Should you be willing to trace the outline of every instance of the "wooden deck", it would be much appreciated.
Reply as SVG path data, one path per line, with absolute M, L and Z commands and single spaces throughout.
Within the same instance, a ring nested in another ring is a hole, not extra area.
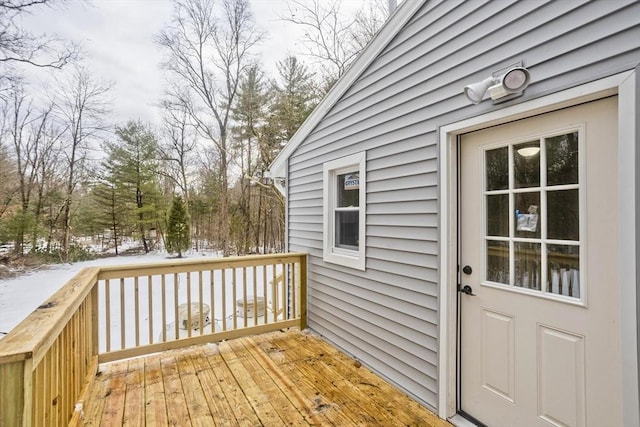
M 102 365 L 84 407 L 83 425 L 214 426 L 332 426 L 450 426 L 423 407 L 318 337 L 293 329 L 177 350 Z

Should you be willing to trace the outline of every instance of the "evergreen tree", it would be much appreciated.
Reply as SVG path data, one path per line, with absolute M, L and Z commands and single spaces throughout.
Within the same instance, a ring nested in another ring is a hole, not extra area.
M 103 237 L 103 245 L 113 242 L 115 250 L 115 254 L 119 255 L 119 247 L 124 236 L 128 234 L 128 228 L 133 222 L 132 218 L 133 206 L 130 202 L 120 186 L 109 177 L 103 177 L 94 187 L 90 199 L 95 207 L 92 219 L 86 219 L 95 223 Z
M 229 208 L 232 239 L 235 243 L 238 253 L 245 254 L 251 252 L 251 244 L 254 240 L 258 247 L 256 228 L 254 195 L 252 190 L 254 177 L 260 173 L 256 170 L 259 163 L 259 149 L 258 144 L 261 130 L 265 121 L 266 109 L 269 99 L 259 66 L 255 65 L 249 69 L 240 86 L 238 98 L 233 117 L 237 125 L 234 129 L 234 136 L 237 142 L 236 152 L 239 154 L 242 167 L 242 178 L 236 188 L 232 189 L 232 202 Z
M 149 243 L 146 237 L 147 230 L 158 227 L 161 219 L 164 215 L 162 198 L 157 173 L 158 167 L 157 156 L 158 152 L 157 141 L 153 133 L 140 122 L 129 121 L 124 127 L 117 127 L 116 134 L 120 139 L 115 143 L 107 144 L 106 148 L 109 154 L 108 160 L 105 164 L 105 176 L 116 193 L 119 209 L 124 202 L 129 206 L 134 215 L 126 219 L 134 220 L 133 228 L 137 229 L 141 242 L 146 253 L 150 251 Z
M 186 211 L 185 204 L 181 196 L 178 195 L 174 198 L 169 217 L 168 228 L 166 242 L 166 248 L 168 252 L 177 253 L 179 258 L 181 258 L 183 252 L 189 249 L 190 245 L 190 232 L 189 219 Z

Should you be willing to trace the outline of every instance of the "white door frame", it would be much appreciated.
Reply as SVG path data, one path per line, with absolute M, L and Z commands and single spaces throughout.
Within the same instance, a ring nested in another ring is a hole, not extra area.
M 441 338 L 439 344 L 439 389 L 438 416 L 447 419 L 455 415 L 457 410 L 457 341 L 458 337 L 457 270 L 458 237 L 457 232 L 458 211 L 457 188 L 458 167 L 457 150 L 457 139 L 461 134 L 618 94 L 619 199 L 620 203 L 620 251 L 619 270 L 622 281 L 620 290 L 622 354 L 623 420 L 625 425 L 640 425 L 640 410 L 638 372 L 637 298 L 636 285 L 640 276 L 636 264 L 637 255 L 636 250 L 636 218 L 639 214 L 636 210 L 636 145 L 640 131 L 636 126 L 638 111 L 636 95 L 636 71 L 627 71 L 563 91 L 443 126 L 439 129 L 440 183 L 440 274 L 439 329 Z

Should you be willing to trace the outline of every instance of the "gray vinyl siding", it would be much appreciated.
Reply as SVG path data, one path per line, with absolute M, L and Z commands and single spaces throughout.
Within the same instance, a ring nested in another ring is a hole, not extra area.
M 639 61 L 640 5 L 637 1 L 484 1 L 427 1 L 349 89 L 288 159 L 288 249 L 309 252 L 308 326 L 428 406 L 437 409 L 438 374 L 439 214 L 438 127 L 495 109 L 562 90 L 636 67 Z M 366 150 L 367 195 L 366 200 L 366 271 L 361 271 L 323 262 L 322 163 Z M 475 107 L 462 94 L 463 87 L 521 59 L 531 72 L 533 82 L 523 97 L 494 107 L 489 100 Z

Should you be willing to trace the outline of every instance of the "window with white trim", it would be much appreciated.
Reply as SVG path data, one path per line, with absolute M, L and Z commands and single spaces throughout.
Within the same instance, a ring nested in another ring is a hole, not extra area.
M 328 162 L 323 165 L 323 222 L 324 226 L 323 243 L 323 257 L 324 261 L 358 269 L 365 270 L 365 248 L 366 190 L 365 152 L 359 153 Z

